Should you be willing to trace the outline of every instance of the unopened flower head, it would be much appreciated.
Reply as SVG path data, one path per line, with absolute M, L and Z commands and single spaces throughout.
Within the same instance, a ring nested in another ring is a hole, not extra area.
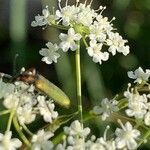
M 24 105 L 23 107 L 18 107 L 17 109 L 17 113 L 18 119 L 21 125 L 25 124 L 29 124 L 33 122 L 35 120 L 36 116 L 36 115 L 33 111 L 33 109 L 31 105 L 26 105 L 28 104 Z
M 17 108 L 17 107 L 19 103 L 19 95 L 15 93 L 11 94 L 10 94 L 6 96 L 3 102 L 3 105 L 8 109 L 10 109 Z
M 86 0 L 85 1 L 85 3 L 81 3 L 77 0 L 75 4 L 73 5 L 69 5 L 68 0 L 66 0 L 66 4 L 63 8 L 62 5 L 61 0 L 59 0 L 58 3 L 59 9 L 52 13 L 51 15 L 50 13 L 47 8 L 43 10 L 43 14 L 44 15 L 40 16 L 39 15 L 35 17 L 35 21 L 32 22 L 32 26 L 42 25 L 48 25 L 64 29 L 65 31 L 68 30 L 68 34 L 62 33 L 59 36 L 59 37 L 61 41 L 60 44 L 58 44 L 61 49 L 65 52 L 69 50 L 69 49 L 73 51 L 77 50 L 79 48 L 79 44 L 81 39 L 83 40 L 88 52 L 89 56 L 92 57 L 94 62 L 97 63 L 102 64 L 103 61 L 107 61 L 109 58 L 110 54 L 115 55 L 117 52 L 126 55 L 129 53 L 129 47 L 130 46 L 126 45 L 127 41 L 123 39 L 121 35 L 117 32 L 116 28 L 113 27 L 113 23 L 112 23 L 115 19 L 114 17 L 110 20 L 102 14 L 106 7 L 101 6 L 100 5 L 98 10 L 96 10 L 92 9 L 91 4 L 92 6 L 92 0 L 88 4 Z M 39 52 L 45 57 L 42 60 L 46 62 L 47 64 L 51 64 L 53 61 L 57 63 L 58 54 L 56 57 L 56 53 L 50 53 L 49 54 L 47 50 L 43 50 Z M 54 20 L 50 19 L 49 19 L 52 15 Z M 89 43 L 86 42 L 89 41 Z

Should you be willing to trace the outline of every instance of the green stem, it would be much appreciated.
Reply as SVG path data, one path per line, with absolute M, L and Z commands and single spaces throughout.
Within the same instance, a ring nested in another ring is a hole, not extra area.
M 16 117 L 13 118 L 13 123 L 16 130 L 23 141 L 29 148 L 31 148 L 31 144 L 30 143 L 26 137 L 23 133 L 22 130 L 21 130 Z
M 9 119 L 7 124 L 7 128 L 6 131 L 10 131 L 11 126 L 13 117 L 15 113 L 15 109 L 12 109 L 10 114 Z
M 50 23 L 51 26 L 58 29 L 62 30 L 66 30 L 67 32 L 68 28 L 58 24 Z
M 116 119 L 120 119 L 120 120 L 124 119 L 128 121 L 135 122 L 135 120 L 131 118 L 124 116 L 114 112 L 113 114 L 112 112 L 112 117 L 113 115 Z
M 76 57 L 75 55 L 76 59 L 76 80 L 77 88 L 76 86 L 77 90 L 77 95 L 78 105 L 78 109 L 80 117 L 80 121 L 83 127 L 83 121 L 82 106 L 82 100 L 81 95 L 82 97 L 81 86 L 81 73 L 80 58 L 80 42 L 78 42 L 78 47 L 76 51 Z
M 139 142 L 138 147 L 143 143 L 144 143 L 145 139 L 146 141 L 147 139 L 150 135 L 150 129 L 144 136 L 142 140 Z
M 128 104 L 124 104 L 124 106 L 120 107 L 118 111 L 120 111 L 128 106 Z
M 4 110 L 0 112 L 0 116 L 3 115 L 10 113 L 10 110 Z
M 82 37 L 82 39 L 87 49 L 88 45 L 86 41 L 85 37 Z
M 23 128 L 26 132 L 27 133 L 31 136 L 35 135 L 28 129 L 26 125 L 22 125 Z

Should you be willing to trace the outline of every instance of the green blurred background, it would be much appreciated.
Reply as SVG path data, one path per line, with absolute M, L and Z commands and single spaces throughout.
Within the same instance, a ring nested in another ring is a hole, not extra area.
M 39 50 L 44 47 L 47 41 L 57 42 L 60 31 L 53 28 L 47 28 L 43 30 L 39 27 L 35 28 L 31 27 L 31 23 L 34 19 L 34 15 L 41 14 L 41 9 L 48 5 L 51 12 L 53 11 L 53 7 L 57 8 L 57 1 L 55 0 L 0 0 L 0 72 L 7 73 L 13 75 L 23 67 L 27 68 L 34 67 L 44 76 L 51 81 L 63 89 L 69 96 L 72 100 L 72 105 L 76 105 L 75 67 L 74 52 L 62 53 L 60 58 L 57 64 L 48 65 L 42 62 L 39 54 Z M 114 95 L 123 91 L 127 88 L 127 83 L 131 81 L 127 76 L 127 70 L 134 70 L 140 66 L 144 68 L 150 68 L 150 0 L 94 0 L 92 7 L 97 9 L 100 4 L 107 7 L 103 14 L 110 19 L 115 16 L 117 19 L 113 22 L 119 33 L 126 39 L 128 39 L 131 52 L 127 57 L 120 54 L 110 58 L 109 61 L 105 62 L 101 65 L 95 64 L 92 60 L 86 53 L 83 46 L 81 56 L 82 80 L 83 102 L 84 110 L 89 110 L 96 104 L 100 103 L 100 100 L 105 97 L 112 98 Z M 71 0 L 68 2 L 74 4 L 75 0 Z M 15 59 L 17 53 L 19 56 Z

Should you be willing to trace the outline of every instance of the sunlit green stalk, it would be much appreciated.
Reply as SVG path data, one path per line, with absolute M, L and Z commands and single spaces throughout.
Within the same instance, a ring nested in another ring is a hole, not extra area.
M 11 126 L 13 117 L 14 117 L 15 111 L 15 109 L 12 109 L 9 117 L 8 124 L 7 122 L 7 127 L 6 131 L 10 131 Z
M 66 30 L 67 32 L 68 28 L 58 24 L 50 23 L 51 26 L 58 29 L 62 30 Z
M 10 110 L 4 110 L 0 112 L 0 116 L 3 115 L 10 113 Z
M 123 98 L 118 100 L 118 105 L 117 103 L 118 107 L 119 107 L 123 105 L 128 103 L 127 98 Z
M 135 120 L 126 116 L 122 115 L 121 115 L 118 113 L 114 113 L 116 112 L 112 113 L 112 117 L 116 118 L 116 121 L 118 119 L 123 120 L 124 119 L 128 121 L 135 122 Z
M 22 130 L 21 130 L 16 117 L 13 118 L 13 123 L 15 127 L 16 130 L 23 141 L 29 148 L 31 148 L 31 144 L 23 133 Z
M 86 41 L 85 37 L 82 37 L 82 39 L 87 49 L 88 45 Z
M 146 134 L 145 134 L 140 142 L 139 141 L 138 147 L 147 140 L 150 135 L 150 129 L 149 129 Z
M 31 136 L 33 136 L 33 133 L 28 129 L 26 125 L 22 125 L 23 128 L 26 132 L 27 133 Z
M 78 109 L 80 117 L 80 121 L 83 126 L 83 121 L 82 106 L 82 99 L 81 84 L 81 71 L 80 56 L 80 42 L 78 42 L 78 47 L 76 51 L 76 57 L 75 55 L 76 59 L 76 86 L 77 90 L 76 88 L 77 92 L 77 96 L 78 104 Z
M 116 123 L 117 119 L 119 119 L 129 121 L 135 123 L 136 123 L 135 119 L 133 119 L 129 117 L 121 115 L 117 113 L 112 113 L 110 118 L 106 119 L 106 121 Z M 98 118 L 100 118 L 100 115 L 94 115 L 91 113 L 86 113 L 86 117 L 85 115 L 83 120 L 84 122 Z M 139 126 L 137 127 L 141 127 L 149 132 L 150 128 L 149 128 L 142 123 L 137 125 Z

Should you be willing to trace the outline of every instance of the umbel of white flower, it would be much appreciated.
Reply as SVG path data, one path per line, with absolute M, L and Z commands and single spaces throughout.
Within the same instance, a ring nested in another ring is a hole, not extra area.
M 15 110 L 15 114 L 21 126 L 25 124 L 30 124 L 35 121 L 37 115 L 38 116 L 42 116 L 44 121 L 48 123 L 52 123 L 54 119 L 56 119 L 58 116 L 58 112 L 54 110 L 55 108 L 55 106 L 52 100 L 47 98 L 45 95 L 41 95 L 40 91 L 38 94 L 37 94 L 35 89 L 33 85 L 27 85 L 24 83 L 19 81 L 14 83 L 5 83 L 1 78 L 0 85 L 0 89 L 1 87 L 3 94 L 2 92 L 1 96 L 3 99 L 3 104 L 5 108 L 9 110 L 13 109 Z
M 133 116 L 137 119 L 142 119 L 146 113 L 147 111 L 147 104 L 148 100 L 146 95 L 145 94 L 141 95 L 138 93 L 134 93 L 129 91 L 129 87 L 128 90 L 124 92 L 124 96 L 127 98 L 128 102 L 128 108 L 125 110 L 126 114 L 130 117 L 134 117 Z
M 117 107 L 118 101 L 114 100 L 115 99 L 110 100 L 106 98 L 101 101 L 101 106 L 95 106 L 93 109 L 93 113 L 96 115 L 101 115 L 103 121 L 107 119 L 107 117 L 111 117 L 109 116 L 114 112 L 118 111 L 120 109 Z
M 121 128 L 116 128 L 115 133 L 116 137 L 115 135 L 113 138 L 108 137 L 109 139 L 108 141 L 107 136 L 107 132 L 110 127 L 108 125 L 105 130 L 103 137 L 96 138 L 93 134 L 91 137 L 90 132 L 90 128 L 87 127 L 82 129 L 81 124 L 78 120 L 76 120 L 71 123 L 70 127 L 66 127 L 64 128 L 64 132 L 66 136 L 62 144 L 58 144 L 56 148 L 56 150 L 61 150 L 59 149 L 66 150 L 113 150 L 124 149 L 133 150 L 137 148 L 137 141 L 140 135 L 140 131 L 136 129 L 128 122 L 125 123 L 125 126 L 120 120 L 118 121 L 121 126 Z
M 131 83 L 130 85 L 129 83 L 127 91 L 124 92 L 124 95 L 128 102 L 127 108 L 125 110 L 126 115 L 130 117 L 134 117 L 135 119 L 143 121 L 146 124 L 144 125 L 150 126 L 150 101 L 149 103 L 150 98 L 150 94 L 143 93 L 139 93 L 137 90 L 135 93 L 133 88 L 132 88 L 131 87 Z M 143 80 L 141 83 L 147 82 Z M 130 87 L 131 89 L 131 90 L 130 91 Z
M 12 132 L 10 131 L 6 131 L 6 133 L 4 134 L 0 133 L 0 150 L 15 150 L 21 147 L 22 145 L 22 143 L 19 139 L 15 138 L 11 138 L 12 136 Z
M 51 26 L 62 29 L 62 30 L 67 31 L 69 32 L 65 33 L 60 33 L 59 37 L 61 41 L 59 44 L 53 44 L 49 42 L 45 45 L 49 48 L 42 48 L 39 53 L 43 56 L 42 61 L 47 62 L 45 63 L 50 64 L 53 62 L 57 63 L 57 60 L 60 56 L 58 52 L 59 49 L 62 49 L 65 53 L 69 50 L 75 51 L 79 46 L 79 42 L 82 40 L 86 46 L 87 52 L 92 59 L 96 63 L 102 64 L 103 61 L 107 61 L 112 53 L 113 57 L 117 52 L 121 53 L 126 56 L 129 52 L 129 46 L 125 44 L 128 42 L 122 38 L 113 26 L 112 21 L 116 18 L 114 18 L 109 21 L 108 17 L 103 17 L 102 12 L 107 8 L 100 5 L 98 10 L 91 9 L 92 1 L 88 3 L 87 4 L 87 0 L 85 0 L 85 3 L 81 3 L 77 0 L 75 4 L 70 6 L 68 3 L 68 0 L 66 0 L 66 5 L 63 7 L 61 7 L 61 0 L 58 0 L 58 2 L 59 10 L 57 10 L 52 14 L 51 15 L 47 7 L 42 11 L 42 15 L 35 16 L 35 20 L 30 24 L 34 27 L 39 26 Z

